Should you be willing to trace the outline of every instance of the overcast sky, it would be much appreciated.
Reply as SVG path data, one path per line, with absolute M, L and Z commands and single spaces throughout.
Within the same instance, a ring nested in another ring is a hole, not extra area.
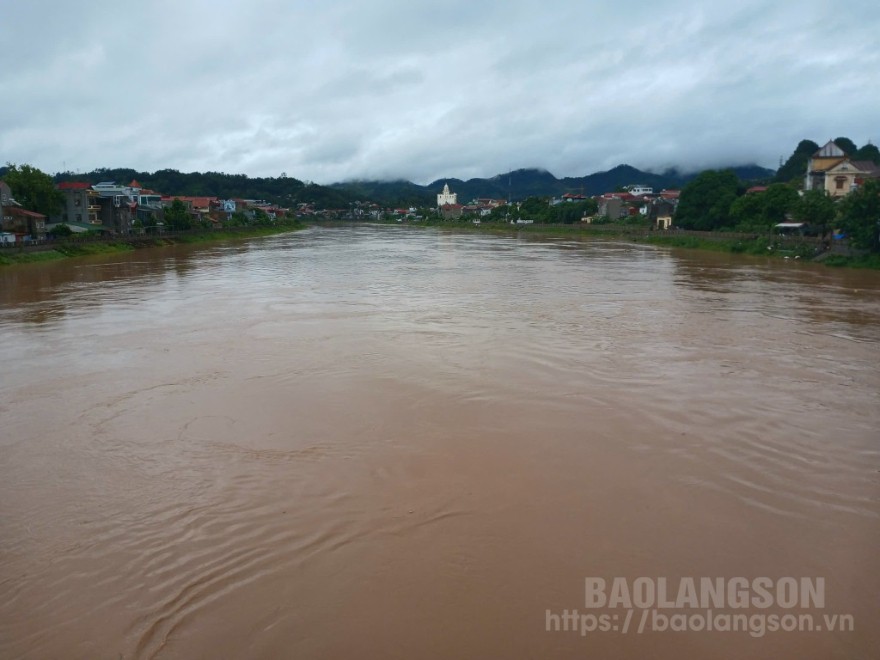
M 585 0 L 448 0 L 439 3 L 416 0 L 113 0 L 0 0 L 0 161 L 31 164 L 45 171 L 88 171 L 100 166 L 232 172 L 263 176 L 287 175 L 321 184 L 356 178 L 406 178 L 423 184 L 441 177 L 492 176 L 512 168 L 542 167 L 559 176 L 579 176 L 626 163 L 646 170 L 677 166 L 687 169 L 754 162 L 773 168 L 805 137 L 821 142 L 839 135 L 880 144 L 880 1 L 854 0 L 842 3 L 819 0 L 639 0 L 608 2 Z

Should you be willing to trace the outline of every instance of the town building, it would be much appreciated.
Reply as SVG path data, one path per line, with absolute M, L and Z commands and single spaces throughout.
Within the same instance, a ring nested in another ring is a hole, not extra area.
M 808 162 L 804 180 L 804 190 L 823 190 L 831 197 L 844 197 L 854 190 L 867 178 L 880 178 L 880 168 L 871 161 L 853 161 L 834 141 L 830 141 L 812 155 Z
M 653 188 L 649 186 L 638 184 L 626 186 L 625 188 L 629 193 L 635 196 L 653 195 Z
M 11 243 L 24 242 L 30 240 L 43 240 L 46 236 L 46 216 L 41 214 L 23 209 L 19 203 L 13 198 L 11 189 L 7 183 L 0 181 L 0 241 L 7 244 Z
M 446 183 L 441 193 L 437 194 L 437 208 L 440 209 L 447 205 L 457 205 L 457 194 L 452 192 L 449 187 L 448 183 Z
M 456 203 L 447 203 L 442 205 L 439 209 L 442 218 L 446 220 L 458 219 L 462 217 L 464 207 Z
M 100 225 L 100 194 L 92 189 L 91 183 L 67 181 L 56 184 L 56 189 L 62 193 L 63 198 L 61 212 L 50 217 L 50 223 Z
M 46 215 L 26 210 L 17 205 L 3 206 L 3 217 L 0 229 L 4 234 L 14 234 L 18 243 L 29 240 L 44 240 L 46 236 Z
M 0 207 L 4 207 L 13 205 L 14 200 L 12 194 L 11 189 L 8 184 L 4 181 L 0 180 Z

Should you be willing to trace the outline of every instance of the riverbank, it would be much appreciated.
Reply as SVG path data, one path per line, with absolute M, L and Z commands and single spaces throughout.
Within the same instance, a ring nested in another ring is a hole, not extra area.
M 554 236 L 576 236 L 608 238 L 636 243 L 687 249 L 779 258 L 802 261 L 813 261 L 831 267 L 865 268 L 880 270 L 880 255 L 832 253 L 822 251 L 820 241 L 814 238 L 795 236 L 764 235 L 752 233 L 683 231 L 679 230 L 657 231 L 642 225 L 579 225 L 545 225 L 541 224 L 513 225 L 506 223 L 484 222 L 476 226 L 473 222 L 428 221 L 400 223 L 396 221 L 384 221 L 377 223 L 399 226 L 433 227 L 461 232 L 504 235 L 523 234 Z
M 297 221 L 270 226 L 169 233 L 158 236 L 138 236 L 83 240 L 71 239 L 58 241 L 54 243 L 31 246 L 3 248 L 0 252 L 0 266 L 52 261 L 74 257 L 127 252 L 140 249 L 162 247 L 179 244 L 207 243 L 241 239 L 246 239 L 295 231 L 306 228 L 304 224 Z

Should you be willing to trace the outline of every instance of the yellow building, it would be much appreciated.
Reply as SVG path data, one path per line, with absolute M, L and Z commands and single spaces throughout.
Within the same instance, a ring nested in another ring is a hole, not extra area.
M 858 187 L 859 183 L 866 178 L 877 178 L 880 174 L 880 169 L 872 161 L 853 161 L 834 141 L 829 141 L 811 157 L 808 163 L 804 183 L 804 190 L 825 190 L 828 195 L 834 197 L 844 197 Z

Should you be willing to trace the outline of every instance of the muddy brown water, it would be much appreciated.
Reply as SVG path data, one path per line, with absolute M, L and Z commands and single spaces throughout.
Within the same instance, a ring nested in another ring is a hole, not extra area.
M 597 241 L 479 236 L 389 227 L 320 229 L 220 246 L 187 246 L 0 269 L 0 657 L 6 658 L 869 658 L 880 657 L 880 274 Z M 585 609 L 585 577 L 620 577 L 825 578 L 825 604 L 809 613 L 852 615 L 855 630 L 770 632 L 758 637 L 742 631 L 547 631 L 549 614 L 626 612 Z

